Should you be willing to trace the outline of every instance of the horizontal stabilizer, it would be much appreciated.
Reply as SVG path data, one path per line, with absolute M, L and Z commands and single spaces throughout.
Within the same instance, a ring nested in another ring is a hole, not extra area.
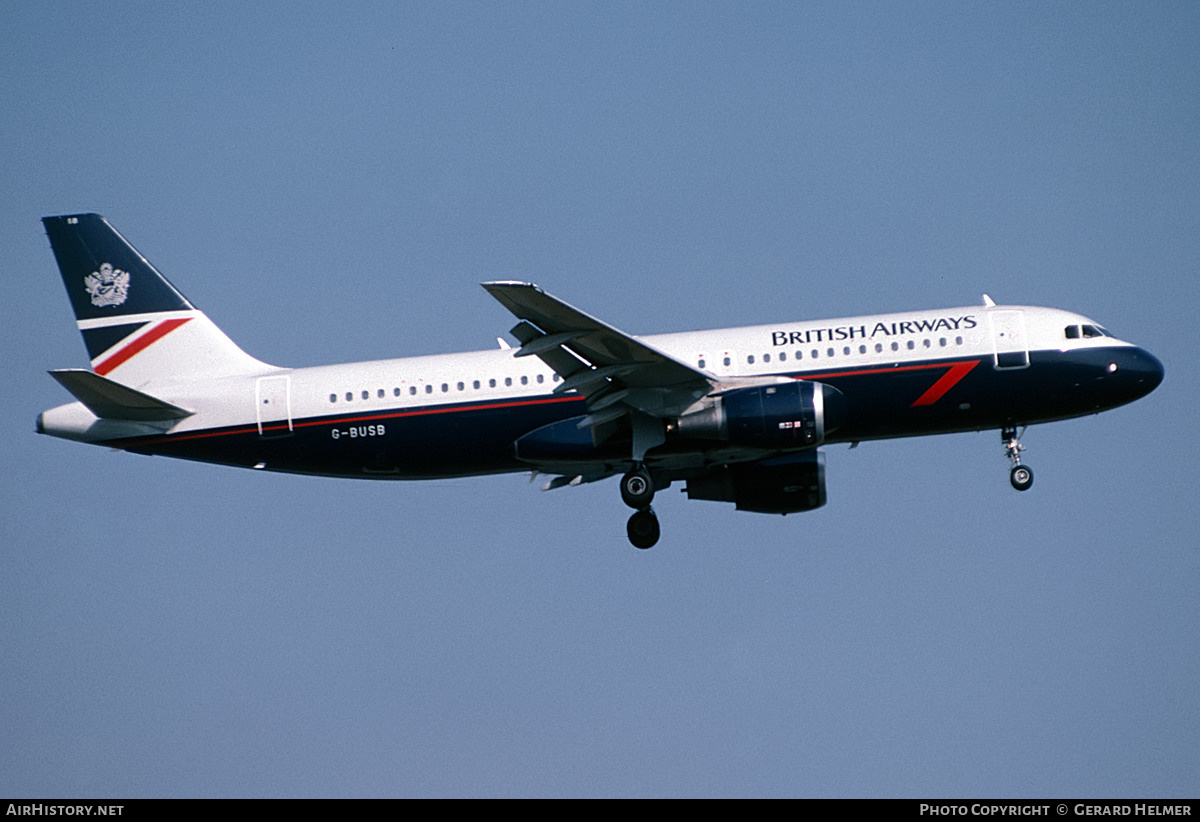
M 145 421 L 160 421 L 182 419 L 194 413 L 84 369 L 62 369 L 48 372 L 80 402 L 98 417 L 103 419 Z

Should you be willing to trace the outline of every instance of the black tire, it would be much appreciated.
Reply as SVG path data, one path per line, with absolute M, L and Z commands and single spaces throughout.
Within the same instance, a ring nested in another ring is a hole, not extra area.
M 640 510 L 648 506 L 654 497 L 655 489 L 649 474 L 645 469 L 641 468 L 630 472 L 623 476 L 620 483 L 621 496 L 624 503 L 629 507 Z
M 656 515 L 651 511 L 647 509 L 635 512 L 629 519 L 627 525 L 627 533 L 629 540 L 634 547 L 644 550 L 653 547 L 658 541 L 661 534 L 659 522 Z
M 1029 489 L 1033 482 L 1033 473 L 1031 469 L 1023 465 L 1018 465 L 1013 467 L 1010 473 L 1010 483 L 1017 491 L 1024 491 Z

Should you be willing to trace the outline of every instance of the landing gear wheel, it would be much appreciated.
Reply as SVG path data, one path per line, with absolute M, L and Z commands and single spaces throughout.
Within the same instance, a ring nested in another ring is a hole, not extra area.
M 649 473 L 644 466 L 640 466 L 622 477 L 620 484 L 620 489 L 623 502 L 629 507 L 640 510 L 648 507 L 654 497 L 655 489 Z
M 1015 489 L 1019 491 L 1025 491 L 1033 484 L 1033 472 L 1029 467 L 1022 465 L 1015 465 L 1010 472 L 1010 482 Z
M 661 532 L 657 517 L 650 508 L 646 507 L 633 513 L 627 522 L 627 533 L 629 540 L 634 547 L 644 550 L 652 547 L 658 542 Z

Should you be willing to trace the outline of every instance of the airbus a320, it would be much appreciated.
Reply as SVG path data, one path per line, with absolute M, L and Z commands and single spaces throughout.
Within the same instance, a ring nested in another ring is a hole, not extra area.
M 1034 480 L 1018 434 L 1025 426 L 1097 413 L 1139 399 L 1161 383 L 1164 367 L 1150 352 L 1114 337 L 1090 318 L 1061 309 L 997 304 L 985 296 L 983 305 L 651 336 L 631 336 L 523 281 L 487 282 L 482 286 L 519 320 L 510 332 L 519 344 L 492 350 L 301 368 L 276 367 L 249 356 L 192 304 L 99 214 L 78 214 L 43 218 L 91 363 L 90 369 L 62 369 L 49 372 L 77 401 L 41 413 L 37 432 L 142 454 L 155 454 L 268 471 L 369 479 L 428 479 L 527 471 L 547 476 L 546 490 L 619 476 L 620 496 L 633 511 L 626 526 L 630 543 L 651 548 L 661 534 L 652 499 L 673 483 L 682 483 L 688 498 L 733 503 L 738 510 L 786 515 L 826 504 L 824 445 L 988 429 L 1000 430 L 1013 488 L 1026 491 Z

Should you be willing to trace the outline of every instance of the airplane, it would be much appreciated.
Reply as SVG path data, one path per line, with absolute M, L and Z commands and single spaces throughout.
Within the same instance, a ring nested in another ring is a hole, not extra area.
M 430 479 L 525 471 L 549 477 L 545 490 L 619 477 L 620 497 L 633 511 L 627 523 L 628 541 L 641 550 L 658 543 L 661 528 L 651 504 L 655 494 L 680 481 L 688 498 L 733 503 L 738 510 L 787 515 L 826 504 L 824 445 L 968 431 L 999 430 L 1013 488 L 1026 491 L 1034 481 L 1020 442 L 1025 426 L 1093 414 L 1146 396 L 1163 380 L 1164 367 L 1150 352 L 1115 337 L 1088 317 L 1055 308 L 997 304 L 987 296 L 976 306 L 649 336 L 631 336 L 523 281 L 485 282 L 482 287 L 519 320 L 509 333 L 520 343 L 491 350 L 302 368 L 269 366 L 244 352 L 101 216 L 88 213 L 42 219 L 92 365 L 48 372 L 77 400 L 39 414 L 38 433 L 124 450 L 269 471 L 369 479 Z

